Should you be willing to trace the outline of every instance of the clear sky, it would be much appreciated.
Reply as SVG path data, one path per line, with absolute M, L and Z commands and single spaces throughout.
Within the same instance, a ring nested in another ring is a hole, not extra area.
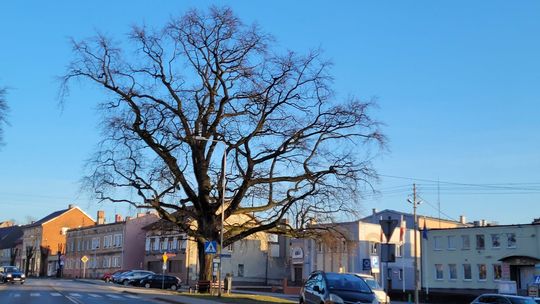
M 63 110 L 58 105 L 58 83 L 55 77 L 62 74 L 71 56 L 69 38 L 88 38 L 98 31 L 122 39 L 131 25 L 143 23 L 160 28 L 171 16 L 178 16 L 191 7 L 205 8 L 212 4 L 227 4 L 247 23 L 257 22 L 264 30 L 274 35 L 278 47 L 302 51 L 320 47 L 334 63 L 335 89 L 342 98 L 352 95 L 367 99 L 377 97 L 379 108 L 372 114 L 386 124 L 384 130 L 389 139 L 389 149 L 374 162 L 382 177 L 375 187 L 381 191 L 377 196 L 367 195 L 361 211 L 368 214 L 372 208 L 411 211 L 411 205 L 405 202 L 415 181 L 424 200 L 418 212 L 438 217 L 437 204 L 440 199 L 442 217 L 458 218 L 462 213 L 470 220 L 484 219 L 506 223 L 528 223 L 540 215 L 540 1 L 267 1 L 93 1 L 0 1 L 0 86 L 9 86 L 10 126 L 5 131 L 5 146 L 0 149 L 0 220 L 13 218 L 23 224 L 27 216 L 38 218 L 74 202 L 94 216 L 97 209 L 105 209 L 110 220 L 115 211 L 125 214 L 131 212 L 123 205 L 97 205 L 78 189 L 85 161 L 92 154 L 99 139 L 99 114 L 95 109 L 95 104 L 105 96 L 93 87 L 74 86 Z M 436 180 L 442 181 L 438 192 Z

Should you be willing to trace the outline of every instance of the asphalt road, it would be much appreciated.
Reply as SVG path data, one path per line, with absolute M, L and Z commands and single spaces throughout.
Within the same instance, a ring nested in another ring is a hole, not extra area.
M 24 285 L 0 284 L 0 303 L 5 304 L 92 304 L 127 303 L 131 304 L 154 303 L 160 303 L 152 300 L 151 295 L 132 294 L 124 292 L 121 288 L 117 288 L 105 285 L 97 285 L 71 281 L 67 280 L 29 279 Z

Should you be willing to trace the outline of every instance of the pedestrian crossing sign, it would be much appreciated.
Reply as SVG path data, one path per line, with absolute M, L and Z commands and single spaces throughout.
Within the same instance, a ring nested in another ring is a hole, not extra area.
M 205 254 L 216 254 L 217 252 L 217 242 L 215 241 L 206 241 L 205 244 L 204 249 L 205 247 Z

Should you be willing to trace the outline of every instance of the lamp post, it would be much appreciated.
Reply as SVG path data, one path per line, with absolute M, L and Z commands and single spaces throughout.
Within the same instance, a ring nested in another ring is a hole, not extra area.
M 418 268 L 417 237 L 418 227 L 417 216 L 416 212 L 417 206 L 422 202 L 417 200 L 416 190 L 416 186 L 417 185 L 413 184 L 413 200 L 407 199 L 407 201 L 413 205 L 414 228 L 414 285 L 414 300 L 415 304 L 419 304 L 419 272 Z
M 218 253 L 219 255 L 218 283 L 218 297 L 221 297 L 221 291 L 222 261 L 223 242 L 224 218 L 225 193 L 226 189 L 225 190 L 226 182 L 226 168 L 227 150 L 228 144 L 224 141 L 207 138 L 200 136 L 194 136 L 194 140 L 209 141 L 218 143 L 222 143 L 224 145 L 224 149 L 222 159 L 222 193 L 221 212 L 221 216 L 220 239 L 220 244 Z

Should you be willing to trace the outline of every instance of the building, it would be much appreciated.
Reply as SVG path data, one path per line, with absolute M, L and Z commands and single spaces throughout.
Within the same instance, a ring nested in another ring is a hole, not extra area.
M 288 255 L 286 238 L 261 232 L 233 244 L 224 249 L 222 261 L 223 274 L 232 274 L 234 285 L 252 285 L 279 284 L 288 274 L 286 266 Z M 146 269 L 160 273 L 163 265 L 163 253 L 169 253 L 166 273 L 181 278 L 184 283 L 190 285 L 198 280 L 199 265 L 197 243 L 183 233 L 173 224 L 164 220 L 160 221 L 146 227 L 145 257 L 144 262 Z M 234 216 L 226 222 L 235 222 Z M 235 220 L 240 220 L 238 215 Z
M 517 289 L 520 294 L 525 294 L 528 286 L 533 280 L 535 275 L 540 275 L 540 223 L 534 224 L 482 226 L 482 221 L 479 226 L 473 227 L 449 229 L 435 229 L 427 231 L 427 239 L 423 239 L 423 265 L 422 270 L 424 278 L 422 284 L 423 288 L 431 293 L 454 293 L 475 295 L 486 292 L 496 292 L 501 281 L 515 281 Z
M 60 268 L 62 255 L 65 251 L 66 239 L 66 234 L 69 229 L 87 226 L 94 225 L 94 220 L 79 208 L 73 205 L 69 205 L 67 209 L 56 211 L 35 222 L 23 227 L 22 262 L 22 268 L 29 276 L 52 276 L 57 274 L 57 270 Z
M 160 219 L 157 215 L 150 213 L 138 213 L 135 218 L 127 217 L 124 221 L 120 215 L 116 215 L 114 223 L 105 223 L 105 215 L 104 211 L 98 211 L 97 216 L 97 221 L 94 225 L 73 229 L 67 230 L 67 245 L 64 269 L 63 273 L 64 277 L 75 278 L 79 278 L 83 277 L 90 278 L 99 278 L 106 273 L 112 273 L 118 270 L 127 269 L 143 269 L 145 232 L 142 228 Z M 86 265 L 81 260 L 84 255 L 88 258 Z
M 393 210 L 378 211 L 374 209 L 371 215 L 356 221 L 330 224 L 335 231 L 324 233 L 317 239 L 296 239 L 291 242 L 291 281 L 300 284 L 312 271 L 319 270 L 334 272 L 370 273 L 375 276 L 383 287 L 397 291 L 414 290 L 414 264 L 415 260 L 414 241 L 414 215 Z M 381 244 L 386 242 L 379 223 L 380 219 L 388 219 L 397 220 L 398 224 L 388 242 L 395 245 L 395 262 L 382 263 L 381 252 Z M 441 227 L 466 227 L 465 218 L 461 216 L 460 221 L 455 221 L 423 216 L 417 216 L 418 226 L 430 228 Z M 420 263 L 421 250 L 420 246 L 421 236 L 417 231 L 417 241 L 416 260 Z M 403 229 L 400 228 L 403 220 Z
M 22 242 L 23 230 L 21 226 L 8 226 L 5 228 L 0 228 L 0 266 L 7 266 L 11 265 L 20 267 L 21 262 L 20 258 L 22 253 Z

